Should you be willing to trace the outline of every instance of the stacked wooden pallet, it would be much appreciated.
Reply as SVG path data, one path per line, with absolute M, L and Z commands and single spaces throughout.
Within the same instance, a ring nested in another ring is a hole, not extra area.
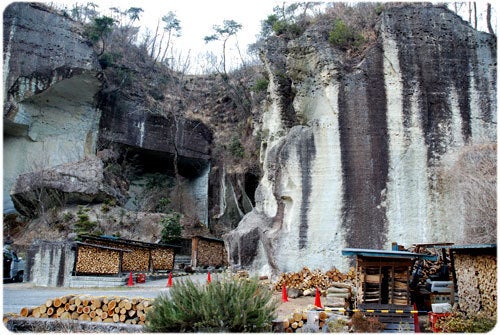
M 399 305 L 407 305 L 409 301 L 409 295 L 408 297 L 409 292 L 408 287 L 408 267 L 396 267 L 391 271 L 395 272 L 390 274 L 394 282 L 389 283 L 389 303 Z
M 152 307 L 152 299 L 142 298 L 102 297 L 95 297 L 84 295 L 80 296 L 76 295 L 69 295 L 61 297 L 47 300 L 46 303 L 34 308 L 23 307 L 20 312 L 20 316 L 24 317 L 45 318 L 56 318 L 70 320 L 90 321 L 99 322 L 108 322 L 143 325 L 146 319 L 146 314 Z
M 382 274 L 378 272 L 378 268 L 374 269 L 370 268 L 366 268 L 366 273 L 362 275 L 362 281 L 364 280 L 365 285 L 362 287 L 363 291 L 363 301 L 366 303 L 378 303 L 381 299 L 381 292 Z

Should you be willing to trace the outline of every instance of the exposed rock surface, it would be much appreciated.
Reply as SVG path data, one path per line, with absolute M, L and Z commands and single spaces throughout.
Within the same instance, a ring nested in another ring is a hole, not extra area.
M 208 164 L 212 139 L 211 131 L 202 122 L 187 119 L 183 117 L 176 118 L 171 116 L 167 117 L 157 113 L 141 110 L 143 106 L 127 102 L 125 98 L 119 98 L 112 105 L 108 105 L 109 110 L 105 111 L 100 123 L 101 133 L 101 140 L 128 145 L 135 148 L 144 149 L 168 157 L 173 161 L 174 155 L 178 155 L 180 167 L 180 173 L 189 176 L 198 176 Z
M 32 217 L 39 215 L 42 206 L 46 209 L 50 208 L 55 205 L 64 205 L 74 203 L 85 204 L 95 202 L 102 202 L 108 199 L 124 199 L 125 195 L 116 193 L 117 188 L 110 188 L 104 179 L 103 164 L 99 158 L 93 157 L 74 163 L 69 163 L 52 168 L 33 172 L 21 175 L 17 178 L 11 192 L 11 196 L 15 204 L 18 211 L 25 216 Z
M 9 196 L 10 189 L 19 174 L 80 160 L 95 151 L 100 111 L 95 108 L 94 95 L 100 90 L 99 67 L 95 53 L 86 39 L 82 37 L 81 28 L 76 24 L 42 6 L 17 2 L 9 5 L 3 13 L 4 25 L 3 45 L 4 69 L 4 183 L 3 187 L 4 201 L 4 211 L 12 211 L 14 208 Z
M 453 241 L 461 236 L 465 223 L 455 204 L 448 204 L 440 180 L 440 169 L 450 165 L 456 158 L 456 151 L 466 144 L 496 140 L 496 39 L 491 35 L 475 31 L 451 11 L 440 7 L 406 6 L 387 9 L 379 18 L 377 43 L 369 48 L 357 63 L 332 47 L 314 28 L 308 30 L 300 37 L 287 43 L 279 37 L 269 40 L 263 58 L 270 80 L 269 90 L 271 99 L 263 117 L 263 131 L 266 135 L 261 151 L 264 175 L 257 190 L 255 209 L 244 218 L 237 229 L 225 236 L 233 263 L 267 274 L 282 271 L 297 271 L 305 265 L 325 270 L 334 266 L 346 270 L 349 260 L 340 255 L 343 247 L 389 249 L 392 240 L 404 245 L 421 242 Z

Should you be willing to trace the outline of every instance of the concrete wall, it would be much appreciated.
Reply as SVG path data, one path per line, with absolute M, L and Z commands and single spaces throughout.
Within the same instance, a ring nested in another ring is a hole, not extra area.
M 38 286 L 70 286 L 70 277 L 73 270 L 75 259 L 75 245 L 70 242 L 57 242 L 35 241 L 30 247 L 27 253 L 26 270 L 26 274 L 25 280 L 29 281 Z

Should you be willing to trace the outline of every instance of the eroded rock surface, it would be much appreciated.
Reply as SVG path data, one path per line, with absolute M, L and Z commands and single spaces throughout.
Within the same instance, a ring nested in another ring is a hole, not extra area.
M 66 164 L 57 166 L 51 169 L 42 170 L 20 175 L 13 186 L 11 195 L 17 210 L 22 214 L 29 217 L 33 217 L 42 214 L 40 211 L 47 210 L 54 206 L 60 207 L 65 205 L 74 203 L 79 204 L 85 204 L 95 202 L 102 202 L 112 199 L 124 199 L 125 194 L 118 194 L 115 188 L 111 188 L 105 180 L 102 161 L 97 157 L 85 159 L 79 162 Z
M 271 100 L 263 117 L 263 132 L 267 134 L 260 153 L 265 173 L 257 190 L 255 209 L 242 220 L 239 228 L 225 236 L 233 263 L 269 274 L 285 271 L 297 271 L 305 265 L 326 270 L 334 266 L 346 270 L 350 261 L 340 254 L 343 247 L 389 249 L 392 241 L 405 245 L 426 241 L 455 241 L 462 233 L 465 222 L 455 204 L 450 203 L 440 181 L 440 170 L 454 162 L 458 150 L 466 144 L 496 140 L 496 41 L 493 36 L 474 30 L 452 12 L 444 8 L 427 6 L 405 6 L 385 10 L 379 18 L 377 43 L 355 62 L 333 47 L 313 28 L 286 44 L 278 37 L 270 39 L 263 59 L 270 78 L 269 88 Z M 255 257 L 244 262 L 242 253 L 236 250 L 244 250 Z
M 100 68 L 94 51 L 82 34 L 82 29 L 75 23 L 51 11 L 47 7 L 19 2 L 10 4 L 3 13 L 4 25 L 4 110 L 3 114 L 4 138 L 4 183 L 3 187 L 4 201 L 4 211 L 13 211 L 13 205 L 8 194 L 18 174 L 52 167 L 61 164 L 78 161 L 95 152 L 100 112 L 95 106 L 94 96 L 100 90 L 101 82 L 98 75 Z

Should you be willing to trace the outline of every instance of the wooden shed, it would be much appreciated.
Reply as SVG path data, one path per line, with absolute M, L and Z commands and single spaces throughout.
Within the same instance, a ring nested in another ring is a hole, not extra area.
M 474 244 L 470 245 L 457 245 L 450 247 L 451 257 L 453 268 L 452 274 L 454 283 L 457 289 L 458 299 L 460 310 L 468 314 L 474 314 L 483 313 L 491 317 L 496 317 L 497 305 L 497 249 L 496 244 Z
M 204 267 L 211 266 L 215 267 L 228 266 L 228 261 L 227 252 L 223 240 L 215 238 L 199 236 L 195 236 L 192 238 L 192 242 L 191 265 L 194 267 Z
M 150 243 L 132 240 L 128 240 L 110 236 L 82 236 L 76 243 L 76 253 L 74 269 L 73 273 L 77 275 L 119 275 L 130 272 L 150 272 L 172 270 L 174 266 L 175 251 L 180 247 L 172 245 Z
M 356 281 L 357 293 L 355 305 L 358 308 L 364 309 L 383 308 L 391 309 L 396 308 L 403 308 L 411 305 L 409 282 L 411 273 L 411 268 L 415 260 L 419 258 L 423 259 L 436 260 L 436 256 L 414 253 L 406 251 L 394 250 L 385 250 L 363 249 L 347 248 L 342 250 L 343 256 L 356 256 Z

